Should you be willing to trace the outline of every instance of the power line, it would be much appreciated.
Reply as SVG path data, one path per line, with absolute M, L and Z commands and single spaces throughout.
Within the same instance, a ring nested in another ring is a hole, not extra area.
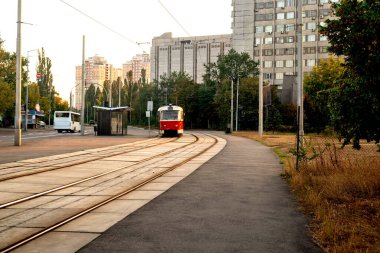
M 122 34 L 113 29 L 96 19 L 92 17 L 84 12 L 73 6 L 63 0 L 60 0 L 60 1 L 76 11 L 90 19 L 96 23 L 102 26 L 108 30 L 118 35 L 129 42 L 136 45 L 142 49 L 143 51 L 143 49 L 138 42 L 136 42 Z
M 157 0 L 158 2 L 165 10 L 172 18 L 181 28 L 190 38 L 191 35 L 190 34 L 182 25 L 174 16 L 165 6 L 160 0 Z

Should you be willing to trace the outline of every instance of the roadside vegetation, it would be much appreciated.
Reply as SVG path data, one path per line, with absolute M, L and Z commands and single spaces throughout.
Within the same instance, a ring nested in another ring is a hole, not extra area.
M 284 166 L 284 171 L 282 175 L 288 182 L 299 203 L 300 208 L 310 219 L 310 229 L 316 242 L 327 252 L 380 252 L 380 152 L 377 152 L 377 146 L 373 143 L 368 144 L 364 143 L 359 151 L 352 148 L 352 144 L 342 148 L 342 144 L 336 137 L 318 136 L 306 136 L 304 142 L 304 156 L 300 161 L 298 172 L 296 168 L 296 158 L 293 151 L 295 147 L 296 139 L 295 134 L 279 134 L 267 133 L 261 137 L 255 132 L 233 132 L 234 135 L 250 138 L 273 148 L 274 152 L 279 155 Z
M 22 57 L 22 79 L 21 98 L 22 110 L 25 110 L 25 106 L 27 106 L 29 110 L 33 110 L 37 107 L 40 107 L 40 112 L 46 115 L 43 120 L 47 122 L 49 121 L 49 114 L 51 122 L 53 121 L 53 113 L 48 113 L 57 110 L 68 110 L 68 102 L 63 100 L 55 89 L 53 84 L 52 63 L 49 57 L 45 57 L 45 52 L 42 47 L 38 52 L 38 62 L 36 66 L 28 66 L 30 60 L 26 57 Z M 0 36 L 0 127 L 8 127 L 14 124 L 16 92 L 16 53 L 6 51 L 3 47 L 3 41 Z M 37 73 L 39 73 L 36 82 L 29 82 L 30 74 L 28 72 L 29 68 L 35 68 Z M 26 105 L 26 95 L 28 91 L 28 104 Z

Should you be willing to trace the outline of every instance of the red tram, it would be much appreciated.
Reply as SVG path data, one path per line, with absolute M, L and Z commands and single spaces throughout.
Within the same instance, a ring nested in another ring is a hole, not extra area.
M 172 135 L 181 135 L 183 134 L 184 126 L 184 116 L 183 109 L 179 106 L 177 106 L 169 104 L 168 106 L 163 106 L 159 108 L 158 109 L 159 124 L 160 124 L 159 128 L 159 132 L 161 136 Z

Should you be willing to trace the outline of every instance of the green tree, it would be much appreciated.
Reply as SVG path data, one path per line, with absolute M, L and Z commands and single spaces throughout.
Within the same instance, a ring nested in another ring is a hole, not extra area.
M 45 57 L 45 52 L 43 47 L 39 52 L 38 55 L 38 63 L 36 68 L 36 72 L 40 74 L 41 76 L 42 77 L 37 80 L 39 86 L 40 92 L 41 97 L 50 97 L 51 93 L 53 89 L 53 76 L 51 71 L 52 65 L 52 63 L 49 57 Z
M 325 60 L 321 60 L 319 66 L 315 66 L 312 72 L 304 77 L 305 99 L 305 127 L 311 132 L 322 132 L 326 127 L 331 126 L 331 115 L 327 101 L 329 100 L 329 91 L 333 88 L 337 87 L 337 81 L 345 70 L 342 57 L 337 59 L 332 56 Z
M 374 140 L 379 143 L 380 139 L 380 73 L 378 69 L 380 65 L 380 0 L 344 0 L 337 3 L 333 4 L 332 9 L 338 19 L 333 19 L 327 20 L 325 26 L 320 27 L 320 32 L 328 37 L 330 44 L 329 50 L 339 56 L 344 56 L 346 69 L 339 80 L 338 86 L 332 90 L 330 99 L 332 117 L 335 128 L 339 131 L 344 138 L 346 144 L 353 138 L 354 148 L 360 148 L 359 142 L 360 138 L 365 138 L 369 141 Z
M 8 122 L 4 125 L 8 126 L 11 125 L 14 120 L 14 113 L 15 107 L 14 103 L 15 101 L 16 79 L 16 53 L 8 52 L 3 49 L 3 41 L 0 37 L 0 109 L 0 115 L 3 119 L 3 123 Z M 27 73 L 23 67 L 27 65 L 27 60 L 24 58 L 22 58 L 22 86 L 24 86 L 27 80 Z
M 277 87 L 273 86 L 269 86 L 270 88 L 270 105 L 267 106 L 266 111 L 265 122 L 266 130 L 268 131 L 272 131 L 274 132 L 279 130 L 280 126 L 282 123 L 281 109 L 282 105 L 277 94 Z
M 230 117 L 229 115 L 230 109 L 227 109 L 228 101 L 232 91 L 227 92 L 227 87 L 226 80 L 232 81 L 233 85 L 236 85 L 238 80 L 250 76 L 257 76 L 259 72 L 257 67 L 258 63 L 251 59 L 248 53 L 244 52 L 240 53 L 237 52 L 232 48 L 227 55 L 219 55 L 217 62 L 205 66 L 206 72 L 204 76 L 204 83 L 212 82 L 216 82 L 218 86 L 215 97 L 216 101 L 219 118 L 223 120 L 222 124 L 226 125 Z

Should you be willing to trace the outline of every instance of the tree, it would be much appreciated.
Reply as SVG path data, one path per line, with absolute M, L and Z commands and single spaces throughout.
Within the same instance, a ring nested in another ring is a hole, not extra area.
M 337 19 L 327 20 L 325 26 L 320 27 L 320 32 L 328 37 L 330 44 L 329 51 L 339 56 L 344 56 L 346 69 L 339 79 L 337 87 L 331 91 L 331 112 L 334 125 L 344 138 L 347 144 L 353 138 L 354 148 L 360 148 L 359 142 L 360 138 L 365 138 L 369 141 L 374 140 L 378 143 L 380 139 L 380 73 L 378 70 L 380 63 L 380 0 L 344 0 L 339 3 L 335 3 L 332 7 Z
M 45 57 L 45 52 L 43 47 L 40 52 L 39 50 L 38 57 L 38 64 L 35 72 L 40 73 L 41 77 L 38 81 L 37 79 L 40 90 L 40 95 L 43 97 L 49 97 L 51 96 L 51 92 L 53 89 L 52 85 L 53 83 L 53 76 L 51 71 L 52 65 L 51 61 L 49 57 Z
M 0 115 L 3 119 L 3 123 L 7 126 L 11 125 L 14 119 L 14 115 L 15 105 L 14 107 L 16 84 L 16 54 L 14 53 L 8 52 L 3 49 L 3 41 L 0 37 L 0 109 Z M 23 87 L 27 79 L 27 73 L 23 67 L 22 69 L 22 83 Z M 22 57 L 22 67 L 26 66 L 28 60 Z
M 331 126 L 331 116 L 327 102 L 329 99 L 329 92 L 332 88 L 337 87 L 337 81 L 345 70 L 342 57 L 337 59 L 331 56 L 326 60 L 321 60 L 319 66 L 315 66 L 312 72 L 304 77 L 305 97 L 305 119 L 307 128 L 312 132 L 322 132 L 326 127 Z
M 216 63 L 204 66 L 206 67 L 206 73 L 203 77 L 209 80 L 213 80 L 220 84 L 224 80 L 231 80 L 233 85 L 236 85 L 239 79 L 250 76 L 257 76 L 259 72 L 258 67 L 257 69 L 258 63 L 250 58 L 249 54 L 245 52 L 239 53 L 232 49 L 230 49 L 227 55 L 219 55 Z M 227 116 L 229 115 L 224 115 L 223 118 L 231 118 Z M 234 91 L 230 90 L 230 94 Z M 229 109 L 233 111 L 233 108 Z

